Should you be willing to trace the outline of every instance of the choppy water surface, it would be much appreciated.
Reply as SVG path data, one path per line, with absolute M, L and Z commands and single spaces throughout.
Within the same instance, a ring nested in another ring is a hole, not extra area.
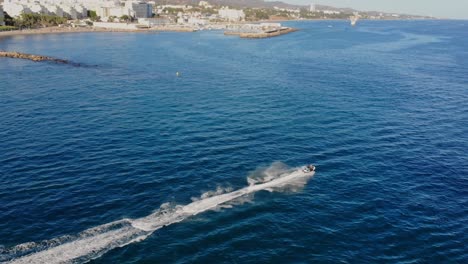
M 16 263 L 90 262 L 97 263 L 235 263 L 345 262 L 462 263 L 468 260 L 468 53 L 468 23 L 464 21 L 372 22 L 363 20 L 356 29 L 341 21 L 289 23 L 302 31 L 272 39 L 248 40 L 224 36 L 219 32 L 142 34 L 138 33 L 91 33 L 19 37 L 0 39 L 0 49 L 52 56 L 95 67 L 78 67 L 0 58 L 0 261 Z M 296 167 L 312 162 L 319 166 L 312 179 L 283 182 L 250 192 L 248 182 L 280 179 Z

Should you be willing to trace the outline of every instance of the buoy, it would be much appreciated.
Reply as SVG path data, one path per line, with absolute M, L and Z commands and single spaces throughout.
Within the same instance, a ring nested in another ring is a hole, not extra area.
M 179 76 L 181 74 L 178 72 L 176 72 L 176 76 Z

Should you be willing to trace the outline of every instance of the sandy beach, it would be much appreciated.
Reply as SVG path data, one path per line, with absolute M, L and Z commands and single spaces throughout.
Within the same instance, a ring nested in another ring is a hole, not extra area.
M 130 30 L 122 29 L 117 29 L 95 28 L 87 27 L 83 28 L 75 27 L 76 28 L 68 27 L 50 27 L 46 28 L 32 29 L 20 30 L 6 31 L 0 32 L 0 38 L 3 37 L 15 36 L 24 35 L 50 34 L 78 33 L 97 32 L 156 32 L 159 30 L 145 29 Z

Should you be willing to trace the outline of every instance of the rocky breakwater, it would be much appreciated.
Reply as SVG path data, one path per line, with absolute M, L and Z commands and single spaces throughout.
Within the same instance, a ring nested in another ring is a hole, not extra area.
M 265 38 L 274 37 L 298 31 L 298 30 L 294 28 L 283 27 L 281 28 L 272 30 L 268 30 L 263 32 L 255 33 L 241 33 L 239 34 L 240 38 Z
M 25 59 L 37 62 L 45 62 L 43 61 L 49 62 L 53 62 L 63 64 L 74 64 L 70 62 L 70 61 L 46 56 L 29 54 L 17 52 L 0 51 L 0 57 L 14 58 L 21 59 Z
M 226 35 L 234 35 L 238 36 L 242 38 L 267 38 L 274 37 L 286 34 L 297 31 L 298 29 L 283 26 L 279 23 L 261 23 L 259 24 L 249 24 L 229 25 L 224 33 Z

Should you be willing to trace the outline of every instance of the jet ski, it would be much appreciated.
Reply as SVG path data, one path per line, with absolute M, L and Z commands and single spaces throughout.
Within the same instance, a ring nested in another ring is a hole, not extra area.
M 314 165 L 310 164 L 311 165 L 308 165 L 303 168 L 303 172 L 305 173 L 309 173 L 315 171 L 315 167 L 316 168 Z

